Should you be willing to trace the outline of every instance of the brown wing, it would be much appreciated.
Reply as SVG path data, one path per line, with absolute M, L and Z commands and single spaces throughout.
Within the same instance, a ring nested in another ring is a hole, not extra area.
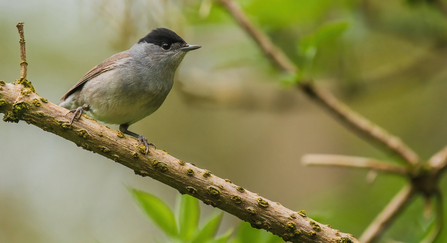
M 130 55 L 128 51 L 124 51 L 124 52 L 119 53 L 112 56 L 93 68 L 89 71 L 59 100 L 63 101 L 69 96 L 73 93 L 80 89 L 86 82 L 108 71 L 113 70 L 116 65 L 117 65 L 116 61 L 126 58 L 130 57 Z

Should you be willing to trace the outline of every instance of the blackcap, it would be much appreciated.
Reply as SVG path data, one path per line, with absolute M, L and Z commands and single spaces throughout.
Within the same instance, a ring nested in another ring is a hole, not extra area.
M 110 124 L 119 124 L 119 130 L 125 134 L 135 137 L 146 146 L 146 154 L 150 144 L 145 137 L 128 130 L 130 125 L 142 119 L 156 111 L 162 104 L 173 86 L 174 75 L 177 68 L 187 52 L 200 48 L 201 46 L 188 44 L 174 32 L 165 28 L 157 28 L 141 39 L 128 50 L 115 54 L 90 70 L 62 97 L 59 105 L 68 109 L 73 113 L 71 125 L 75 119 L 80 119 L 83 112 L 100 121 Z

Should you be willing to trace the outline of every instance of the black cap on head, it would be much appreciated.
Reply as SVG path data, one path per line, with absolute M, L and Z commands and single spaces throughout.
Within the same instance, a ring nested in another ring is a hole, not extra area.
M 150 33 L 144 37 L 140 39 L 138 43 L 146 42 L 148 43 L 152 43 L 161 47 L 163 43 L 166 43 L 170 45 L 178 42 L 183 44 L 187 43 L 179 36 L 174 32 L 168 29 L 164 28 L 158 28 L 153 30 Z

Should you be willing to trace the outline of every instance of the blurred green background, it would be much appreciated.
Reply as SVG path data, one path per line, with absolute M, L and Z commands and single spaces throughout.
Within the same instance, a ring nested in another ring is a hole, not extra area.
M 189 43 L 203 45 L 201 49 L 187 55 L 177 73 L 175 85 L 164 104 L 156 113 L 132 126 L 134 131 L 144 135 L 160 149 L 164 149 L 174 156 L 195 164 L 248 189 L 297 211 L 304 209 L 314 219 L 357 237 L 404 184 L 404 179 L 380 173 L 372 184 L 366 181 L 367 171 L 338 168 L 305 167 L 300 164 L 300 158 L 306 153 L 342 154 L 390 160 L 394 158 L 370 145 L 347 130 L 293 87 L 281 81 L 288 77 L 273 68 L 254 43 L 236 24 L 228 14 L 210 0 L 96 0 L 92 1 L 80 0 L 0 0 L 0 79 L 10 83 L 19 77 L 19 51 L 16 24 L 25 21 L 25 37 L 27 42 L 28 76 L 40 94 L 54 103 L 93 66 L 115 53 L 127 49 L 154 28 L 163 26 L 174 30 Z M 358 112 L 400 137 L 426 159 L 447 144 L 447 81 L 447 13 L 440 7 L 445 1 L 401 0 L 379 1 L 363 0 L 245 0 L 239 2 L 251 20 L 260 27 L 298 64 L 308 67 L 305 75 L 314 78 L 318 85 L 328 89 Z M 178 192 L 152 179 L 138 177 L 129 169 L 79 148 L 70 142 L 22 122 L 14 124 L 0 122 L 0 242 L 63 242 L 72 243 L 83 242 L 133 243 L 163 241 L 162 233 L 147 221 L 132 201 L 125 185 L 151 192 L 173 205 Z M 423 217 L 423 200 L 417 199 L 399 218 L 383 238 L 382 242 L 419 242 L 434 217 Z M 347 23 L 348 28 L 342 36 L 319 46 L 311 66 L 297 44 L 323 26 L 335 22 Z M 240 220 L 226 213 L 222 231 L 235 226 Z M 446 228 L 437 242 L 447 242 Z M 442 190 L 447 191 L 447 181 L 442 179 Z M 205 216 L 214 210 L 203 206 Z

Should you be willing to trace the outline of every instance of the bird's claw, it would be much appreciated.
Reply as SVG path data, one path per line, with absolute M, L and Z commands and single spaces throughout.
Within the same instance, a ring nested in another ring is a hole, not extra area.
M 149 151 L 149 145 L 153 146 L 155 149 L 156 147 L 154 143 L 149 143 L 145 137 L 141 135 L 139 135 L 138 138 L 139 144 L 143 144 L 146 148 L 146 151 L 145 149 L 146 155 Z
M 74 113 L 73 116 L 70 121 L 70 127 L 71 127 L 74 121 L 75 120 L 79 120 L 81 117 L 84 111 L 85 111 L 89 109 L 89 106 L 87 105 L 83 105 L 85 106 L 81 106 L 73 110 L 70 110 L 69 113 Z
M 81 107 L 76 108 L 78 109 L 70 110 L 69 113 L 73 113 L 73 116 L 70 121 L 70 125 L 71 127 L 75 119 L 78 120 L 79 120 L 83 113 L 83 108 Z

